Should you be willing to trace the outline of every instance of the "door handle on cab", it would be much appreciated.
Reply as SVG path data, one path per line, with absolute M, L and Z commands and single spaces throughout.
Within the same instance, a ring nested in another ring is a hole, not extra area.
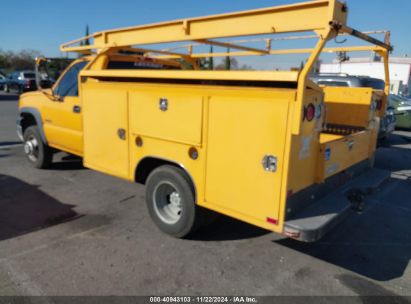
M 77 113 L 81 113 L 81 107 L 79 106 L 74 106 L 73 108 L 73 112 L 79 114 Z

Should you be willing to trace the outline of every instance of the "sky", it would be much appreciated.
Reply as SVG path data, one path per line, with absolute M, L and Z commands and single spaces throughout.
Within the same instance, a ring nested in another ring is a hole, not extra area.
M 5 1 L 2 5 L 0 23 L 0 49 L 16 51 L 24 49 L 31 49 L 39 51 L 44 55 L 51 57 L 60 56 L 59 44 L 84 36 L 87 23 L 92 32 L 121 27 L 199 16 L 301 2 L 301 0 L 160 0 L 98 0 L 72 0 L 68 1 L 56 0 L 20 0 L 18 1 Z M 350 10 L 348 25 L 361 31 L 387 29 L 392 30 L 392 43 L 395 48 L 393 56 L 411 56 L 411 0 L 346 0 Z M 257 67 L 267 67 L 265 59 L 255 58 L 245 62 Z M 297 59 L 286 57 L 278 65 L 294 64 Z M 288 43 L 280 47 L 299 47 Z

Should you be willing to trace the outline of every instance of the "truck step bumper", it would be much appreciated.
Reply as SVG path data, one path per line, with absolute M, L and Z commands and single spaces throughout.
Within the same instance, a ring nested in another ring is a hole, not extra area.
M 330 230 L 340 222 L 353 211 L 353 205 L 362 204 L 357 200 L 361 200 L 360 196 L 370 194 L 375 190 L 385 181 L 390 177 L 390 172 L 378 169 L 370 169 L 370 170 L 355 178 L 347 184 L 319 200 L 315 202 L 291 217 L 285 223 L 284 230 L 284 234 L 289 237 L 304 242 L 314 242 L 320 239 Z

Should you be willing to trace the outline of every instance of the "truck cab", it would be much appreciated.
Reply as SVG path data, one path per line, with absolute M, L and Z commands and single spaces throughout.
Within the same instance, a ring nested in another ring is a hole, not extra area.
M 21 95 L 19 103 L 18 133 L 20 138 L 25 142 L 24 149 L 29 159 L 37 167 L 44 168 L 50 165 L 53 153 L 52 148 L 65 151 L 77 155 L 82 156 L 83 145 L 82 138 L 81 99 L 80 101 L 78 86 L 78 77 L 79 73 L 90 61 L 92 57 L 84 57 L 71 63 L 54 85 L 48 89 L 43 89 Z M 38 142 L 39 137 L 43 143 Z
M 86 68 L 88 64 L 94 60 L 96 56 L 85 56 L 71 62 L 51 88 L 47 88 L 39 86 L 40 90 L 34 92 L 26 93 L 20 96 L 19 107 L 19 115 L 17 123 L 17 130 L 19 138 L 24 142 L 24 150 L 27 155 L 29 160 L 38 168 L 45 168 L 50 166 L 53 155 L 53 151 L 64 151 L 82 157 L 83 153 L 82 103 L 79 91 L 79 75 L 82 70 Z M 166 61 L 158 61 L 147 58 L 131 58 L 131 56 L 124 56 L 120 58 L 117 56 L 110 56 L 106 61 L 102 62 L 100 68 L 109 69 L 139 69 L 149 67 L 153 69 L 179 69 L 181 65 L 174 63 L 170 63 Z M 40 65 L 48 59 L 43 58 L 36 63 Z M 43 142 L 39 142 L 36 138 L 37 134 Z M 29 135 L 25 134 L 29 128 Z

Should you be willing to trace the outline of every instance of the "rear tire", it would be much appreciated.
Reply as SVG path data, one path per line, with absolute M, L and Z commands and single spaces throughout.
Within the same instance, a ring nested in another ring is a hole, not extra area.
M 200 225 L 199 220 L 202 215 L 204 210 L 195 204 L 195 199 L 194 190 L 190 180 L 185 172 L 181 169 L 167 165 L 155 169 L 149 176 L 146 185 L 146 202 L 149 213 L 153 221 L 162 232 L 177 238 L 183 238 L 194 232 Z
M 52 162 L 53 153 L 51 148 L 44 143 L 41 137 L 37 126 L 29 126 L 24 132 L 24 150 L 29 161 L 35 168 L 42 169 L 46 169 L 50 167 Z

